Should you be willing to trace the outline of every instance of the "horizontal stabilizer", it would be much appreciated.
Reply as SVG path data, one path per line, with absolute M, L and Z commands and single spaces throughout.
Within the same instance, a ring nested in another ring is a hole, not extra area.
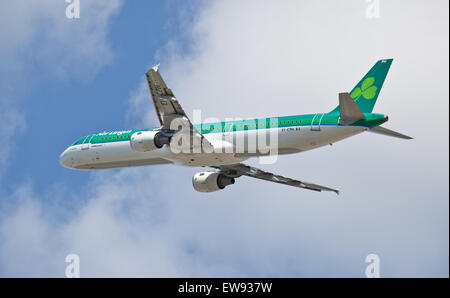
M 347 124 L 353 123 L 359 120 L 366 119 L 365 115 L 363 113 L 350 95 L 349 93 L 339 93 L 339 101 L 340 115 L 340 119 L 342 123 Z
M 413 139 L 412 137 L 396 132 L 380 126 L 378 126 L 368 130 L 371 132 L 377 133 L 389 136 L 405 139 Z

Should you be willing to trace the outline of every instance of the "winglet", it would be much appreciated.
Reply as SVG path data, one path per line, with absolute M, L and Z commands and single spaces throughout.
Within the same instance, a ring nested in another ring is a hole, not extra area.
M 160 65 L 161 64 L 158 64 L 152 67 L 152 69 L 156 72 L 157 72 Z
M 340 195 L 340 190 L 339 189 L 327 188 L 328 189 L 323 189 L 321 190 L 331 191 L 337 194 L 338 195 Z

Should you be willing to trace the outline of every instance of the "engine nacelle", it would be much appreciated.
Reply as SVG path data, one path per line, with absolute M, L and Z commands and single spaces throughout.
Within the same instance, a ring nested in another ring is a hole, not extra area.
M 227 176 L 219 172 L 199 172 L 194 175 L 192 180 L 194 189 L 200 192 L 211 192 L 219 190 L 225 188 L 227 185 L 234 184 L 235 179 Z
M 165 144 L 170 144 L 170 138 L 161 134 L 159 131 L 140 131 L 133 134 L 130 139 L 130 144 L 133 150 L 139 152 L 145 152 L 155 150 L 161 148 Z

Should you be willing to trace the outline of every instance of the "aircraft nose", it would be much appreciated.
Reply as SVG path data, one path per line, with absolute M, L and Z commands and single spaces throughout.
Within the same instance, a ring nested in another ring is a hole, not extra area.
M 63 151 L 59 157 L 59 163 L 63 166 L 67 168 L 71 168 L 71 160 L 66 148 L 66 150 L 64 152 Z

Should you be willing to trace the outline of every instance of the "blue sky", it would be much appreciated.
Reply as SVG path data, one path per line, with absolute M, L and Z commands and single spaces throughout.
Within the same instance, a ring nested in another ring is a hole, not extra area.
M 65 78 L 54 77 L 42 80 L 30 88 L 22 99 L 21 111 L 26 119 L 26 131 L 17 135 L 21 140 L 9 162 L 8 173 L 5 177 L 5 187 L 10 191 L 25 179 L 31 179 L 39 191 L 44 190 L 50 185 L 70 181 L 70 191 L 81 189 L 89 178 L 86 173 L 67 171 L 59 166 L 57 157 L 63 149 L 81 136 L 104 130 L 117 130 L 129 128 L 125 118 L 127 111 L 127 99 L 145 72 L 148 65 L 154 62 L 155 52 L 168 42 L 168 38 L 176 35 L 178 30 L 176 22 L 177 13 L 169 2 L 147 1 L 138 2 L 130 1 L 120 9 L 120 13 L 113 17 L 108 32 L 108 38 L 114 58 L 108 63 L 94 76 L 88 79 L 78 76 L 72 78 L 69 70 Z M 46 70 L 45 61 L 31 58 L 30 70 L 36 73 Z M 29 50 L 39 45 L 39 41 L 34 41 Z M 70 26 L 77 26 L 77 20 L 70 20 Z M 58 59 L 50 62 L 58 64 Z M 60 59 L 66 59 L 63 55 Z
M 286 1 L 282 3 L 250 1 L 112 1 L 81 0 L 81 19 L 66 20 L 64 0 L 30 0 L 0 3 L 0 136 L 4 143 L 0 151 L 0 276 L 63 276 L 66 254 L 80 254 L 82 276 L 311 276 L 328 277 L 363 276 L 365 256 L 371 253 L 381 255 L 381 276 L 448 276 L 448 1 L 381 1 L 380 19 L 367 19 L 365 1 Z M 338 187 L 343 191 L 339 199 L 330 194 L 307 192 L 244 178 L 231 187 L 217 193 L 199 194 L 192 189 L 191 177 L 198 170 L 176 166 L 158 166 L 95 172 L 75 171 L 60 167 L 58 155 L 79 137 L 100 131 L 154 126 L 156 118 L 144 76 L 148 67 L 161 62 L 161 72 L 189 115 L 195 109 L 202 109 L 202 117 L 260 117 L 329 111 L 337 105 L 337 92 L 349 91 L 378 59 L 391 57 L 395 60 L 374 111 L 390 115 L 388 127 L 416 137 L 413 141 L 406 142 L 368 133 L 327 147 L 296 155 L 282 156 L 275 165 L 259 165 L 256 159 L 248 163 L 285 175 Z M 422 122 L 424 115 L 434 115 L 434 121 Z

